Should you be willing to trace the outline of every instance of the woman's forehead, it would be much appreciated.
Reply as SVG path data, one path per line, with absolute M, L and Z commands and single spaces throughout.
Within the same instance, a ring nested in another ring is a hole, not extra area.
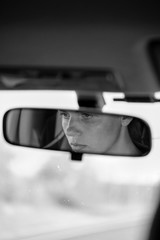
M 95 116 L 99 116 L 98 117 L 108 120 L 106 119 L 114 119 L 112 118 L 117 119 L 118 119 L 122 116 L 113 115 L 109 115 L 105 114 L 106 115 L 99 113 L 98 113 L 87 111 L 76 111 L 72 110 L 74 111 L 70 110 L 59 110 L 59 112 L 65 113 L 76 116 L 84 114 Z

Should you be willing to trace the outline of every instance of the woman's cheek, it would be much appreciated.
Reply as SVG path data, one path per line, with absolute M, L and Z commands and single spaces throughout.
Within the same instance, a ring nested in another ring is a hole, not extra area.
M 65 132 L 67 127 L 67 122 L 63 120 L 62 123 L 62 127 Z

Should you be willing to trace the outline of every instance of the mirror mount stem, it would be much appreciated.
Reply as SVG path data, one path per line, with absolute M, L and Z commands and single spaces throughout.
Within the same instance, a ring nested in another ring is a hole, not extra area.
M 76 152 L 71 152 L 71 160 L 76 161 L 82 161 L 82 155 L 84 154 Z

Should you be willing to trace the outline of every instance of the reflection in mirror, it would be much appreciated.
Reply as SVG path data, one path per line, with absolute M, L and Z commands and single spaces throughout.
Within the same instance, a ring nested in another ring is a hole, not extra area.
M 50 109 L 27 109 L 14 109 L 7 112 L 4 118 L 4 134 L 5 138 L 9 143 L 17 145 L 39 148 L 75 152 L 88 153 L 129 156 L 141 156 L 149 153 L 151 146 L 151 136 L 149 127 L 143 120 L 129 116 L 97 113 L 89 111 L 78 111 Z

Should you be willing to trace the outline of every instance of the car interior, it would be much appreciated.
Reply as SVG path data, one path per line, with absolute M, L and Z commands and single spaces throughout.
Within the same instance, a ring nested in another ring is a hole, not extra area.
M 137 104 L 141 103 L 153 105 L 159 103 L 160 99 L 160 20 L 159 7 L 152 2 L 146 3 L 124 1 L 123 3 L 114 1 L 105 3 L 84 1 L 85 3 L 73 1 L 66 2 L 60 1 L 55 1 L 51 4 L 46 3 L 8 3 L 1 8 L 0 25 L 1 36 L 0 41 L 0 92 L 46 91 L 57 91 L 71 92 L 76 95 L 77 102 L 68 108 L 59 103 L 63 110 L 80 112 L 85 110 L 108 115 L 116 115 L 116 113 L 103 109 L 104 103 L 102 92 L 119 94 L 123 93 L 123 97 L 113 97 L 114 104 L 126 103 Z M 75 153 L 71 147 L 64 132 L 59 114 L 59 108 L 39 106 L 39 108 L 23 104 L 15 105 L 4 113 L 2 127 L 2 135 L 6 142 L 16 147 L 20 146 L 32 148 L 39 148 L 70 152 L 72 160 L 82 160 L 86 152 Z M 143 108 L 142 113 L 137 116 L 124 114 L 125 117 L 134 117 L 128 128 L 130 136 L 133 136 L 132 141 L 142 154 L 140 156 L 148 159 L 152 150 L 152 130 L 143 115 Z M 146 240 L 155 240 L 160 239 L 160 204 L 159 199 L 146 236 Z M 93 239 L 98 236 L 93 234 L 84 238 L 80 236 L 74 239 Z M 33 239 L 46 239 L 43 234 Z M 65 204 L 63 198 L 56 200 Z M 117 154 L 117 159 L 124 156 L 122 154 Z M 74 185 L 72 178 L 69 182 L 71 186 Z M 72 210 L 76 207 L 71 203 Z M 122 116 L 119 109 L 118 116 Z M 65 239 L 69 239 L 66 233 Z M 100 239 L 106 239 L 103 235 Z M 108 108 L 109 103 L 105 102 Z M 96 153 L 91 152 L 91 156 Z M 115 154 L 110 154 L 111 158 Z M 53 190 L 57 191 L 58 187 Z M 65 175 L 63 181 L 65 182 Z

